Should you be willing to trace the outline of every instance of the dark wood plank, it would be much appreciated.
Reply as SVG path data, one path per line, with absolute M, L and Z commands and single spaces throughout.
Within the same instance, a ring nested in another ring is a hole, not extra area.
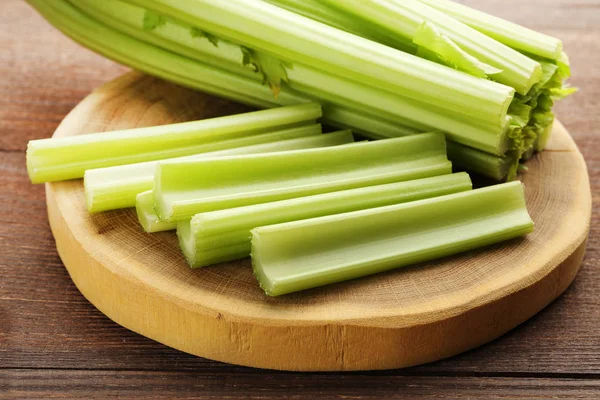
M 60 33 L 41 18 L 23 0 L 2 0 L 0 6 L 0 74 L 0 118 L 0 150 L 24 150 L 28 140 L 50 136 L 63 117 L 84 97 L 94 88 L 128 70 L 81 47 Z
M 1 385 L 10 385 L 9 399 L 50 397 L 81 398 L 120 396 L 129 398 L 171 398 L 177 396 L 215 398 L 231 397 L 270 398 L 296 395 L 300 389 L 308 389 L 307 398 L 322 393 L 324 398 L 393 396 L 432 397 L 509 397 L 541 398 L 545 394 L 566 398 L 598 398 L 597 375 L 600 371 L 600 216 L 595 211 L 585 264 L 574 285 L 552 305 L 522 326 L 491 344 L 451 359 L 412 369 L 370 374 L 298 374 L 276 373 L 226 365 L 180 353 L 128 331 L 109 320 L 88 303 L 72 284 L 56 253 L 46 217 L 43 186 L 29 185 L 26 174 L 23 151 L 28 140 L 49 136 L 66 113 L 92 89 L 127 70 L 78 46 L 49 26 L 21 0 L 1 0 L 0 8 L 0 73 L 4 78 L 0 83 L 0 196 L 3 208 L 0 218 L 0 399 L 5 393 Z M 576 139 L 588 161 L 596 211 L 600 197 L 600 139 L 597 133 L 600 119 L 600 0 L 492 0 L 480 1 L 470 0 L 464 2 L 562 38 L 574 64 L 574 83 L 582 92 L 558 106 L 560 118 Z
M 166 372 L 102 371 L 35 370 L 0 370 L 0 379 L 7 381 L 6 399 L 55 398 L 84 399 L 101 398 L 140 399 L 140 388 L 144 388 L 143 398 L 148 400 L 169 399 L 292 399 L 296 400 L 311 399 L 329 400 L 340 399 L 432 399 L 436 398 L 501 399 L 511 398 L 528 399 L 547 399 L 550 392 L 553 399 L 595 399 L 600 388 L 600 381 L 591 379 L 568 379 L 473 377 L 458 377 L 388 376 L 384 374 L 358 374 L 341 376 L 329 374 L 310 375 L 306 374 L 296 374 L 274 375 L 267 372 L 246 373 L 234 375 L 219 375 L 191 372 Z M 263 378 L 257 382 L 257 376 Z

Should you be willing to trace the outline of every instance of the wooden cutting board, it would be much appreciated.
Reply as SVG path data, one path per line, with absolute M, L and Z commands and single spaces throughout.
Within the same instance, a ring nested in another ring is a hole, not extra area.
M 445 259 L 353 281 L 276 298 L 267 297 L 259 288 L 248 260 L 193 270 L 188 268 L 180 253 L 175 233 L 146 234 L 139 228 L 134 210 L 124 210 L 91 215 L 86 212 L 82 181 L 74 181 L 46 184 L 49 219 L 59 253 L 75 284 L 86 298 L 111 319 L 127 328 L 174 348 L 206 358 L 253 367 L 306 371 L 331 371 L 399 368 L 433 361 L 457 354 L 488 342 L 517 326 L 545 307 L 566 289 L 576 276 L 584 255 L 591 214 L 591 195 L 585 162 L 567 131 L 557 122 L 548 150 L 528 162 L 529 171 L 521 177 L 526 186 L 528 206 L 537 230 L 526 238 Z M 101 131 L 157 125 L 243 112 L 246 107 L 182 88 L 135 72 L 123 76 L 98 89 L 80 103 L 65 119 L 55 133 L 56 137 Z

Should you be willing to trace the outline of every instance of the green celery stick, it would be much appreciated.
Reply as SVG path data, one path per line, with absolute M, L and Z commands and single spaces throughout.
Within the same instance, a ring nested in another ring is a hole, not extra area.
M 521 236 L 532 232 L 534 224 L 527 212 L 522 184 L 517 181 L 481 189 L 408 203 L 257 228 L 252 231 L 252 261 L 255 274 L 261 286 L 269 296 L 277 296 L 386 271 L 408 265 L 432 260 L 485 246 Z
M 84 182 L 87 208 L 91 213 L 135 206 L 135 198 L 138 193 L 152 189 L 157 160 L 148 162 L 88 170 L 84 174 Z M 308 125 L 304 127 L 295 128 L 243 138 L 214 143 L 207 146 L 206 152 L 188 156 L 176 158 L 178 160 L 185 160 L 210 157 L 243 154 L 250 154 L 310 148 L 349 143 L 353 141 L 352 134 L 348 131 L 331 136 L 321 135 L 321 125 Z
M 273 152 L 342 145 L 352 143 L 353 138 L 350 131 L 341 131 L 333 133 L 303 138 L 292 139 L 274 143 L 252 146 L 249 147 L 206 154 L 207 157 L 218 157 L 234 154 L 255 154 Z M 147 191 L 135 194 L 136 199 L 135 204 L 140 222 L 146 232 L 151 233 L 168 230 L 172 230 L 176 229 L 175 223 L 170 223 L 159 220 L 154 208 L 154 196 L 151 189 L 153 184 L 154 177 L 155 165 L 148 171 L 144 169 L 144 174 L 137 177 L 138 182 L 135 184 L 137 188 L 144 187 L 148 187 Z M 137 180 L 130 177 L 129 182 Z M 124 191 L 128 189 L 124 187 L 120 189 Z M 140 184 L 143 178 L 144 185 Z
M 137 194 L 135 206 L 138 219 L 144 231 L 148 233 L 155 233 L 165 231 L 173 230 L 177 228 L 177 223 L 175 223 L 160 221 L 154 210 L 154 198 L 152 190 L 150 190 Z
M 219 141 L 264 133 L 278 129 L 295 127 L 314 123 L 322 114 L 320 105 L 312 103 L 294 106 L 284 107 L 229 116 L 162 126 L 125 130 L 106 133 L 97 133 L 59 138 L 53 138 L 30 141 L 27 150 L 27 167 L 30 178 L 34 183 L 81 178 L 86 170 L 90 169 L 177 157 L 197 153 L 199 146 L 204 146 Z
M 436 133 L 430 133 L 372 142 L 352 144 L 340 147 L 221 158 L 180 162 L 172 161 L 159 162 L 155 175 L 154 191 L 156 212 L 162 220 L 179 221 L 189 219 L 197 213 L 348 189 L 422 178 L 450 173 L 451 165 L 446 156 L 444 135 Z
M 197 214 L 189 221 L 179 222 L 178 227 L 178 234 L 184 254 L 191 267 L 202 267 L 208 265 L 203 257 L 210 249 L 212 258 L 208 261 L 214 261 L 218 248 L 223 253 L 218 262 L 232 261 L 238 257 L 237 247 L 247 243 L 245 258 L 250 254 L 250 246 L 251 230 L 257 227 L 366 209 L 407 202 L 471 190 L 472 184 L 469 177 L 465 172 L 452 175 L 447 175 L 396 183 L 366 187 L 247 206 Z M 237 249 L 235 253 L 227 253 L 233 248 Z

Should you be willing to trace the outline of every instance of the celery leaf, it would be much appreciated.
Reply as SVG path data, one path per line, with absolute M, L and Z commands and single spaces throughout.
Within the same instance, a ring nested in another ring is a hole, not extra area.
M 218 47 L 219 39 L 218 37 L 208 32 L 202 30 L 196 27 L 191 27 L 190 32 L 191 36 L 195 38 L 204 38 L 206 39 L 212 44 L 216 47 Z
M 418 55 L 431 61 L 436 61 L 439 63 L 470 74 L 480 78 L 486 78 L 491 75 L 501 73 L 502 71 L 479 60 L 463 50 L 447 36 L 439 32 L 437 28 L 429 22 L 425 21 L 420 26 L 413 38 L 413 43 L 419 46 L 418 51 Z
M 261 52 L 256 51 L 243 46 L 240 46 L 243 56 L 243 65 L 252 67 L 254 71 L 261 74 L 263 78 L 263 84 L 268 84 L 276 98 L 280 91 L 282 82 L 289 82 L 286 68 L 292 68 L 291 64 L 282 61 L 276 58 Z

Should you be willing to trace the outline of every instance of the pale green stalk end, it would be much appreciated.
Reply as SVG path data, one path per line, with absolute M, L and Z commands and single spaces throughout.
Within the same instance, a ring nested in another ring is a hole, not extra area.
M 158 217 L 154 209 L 154 198 L 152 190 L 151 190 L 138 194 L 136 198 L 136 211 L 138 219 L 145 232 L 150 233 L 154 233 L 173 230 L 177 228 L 177 224 L 161 221 Z

